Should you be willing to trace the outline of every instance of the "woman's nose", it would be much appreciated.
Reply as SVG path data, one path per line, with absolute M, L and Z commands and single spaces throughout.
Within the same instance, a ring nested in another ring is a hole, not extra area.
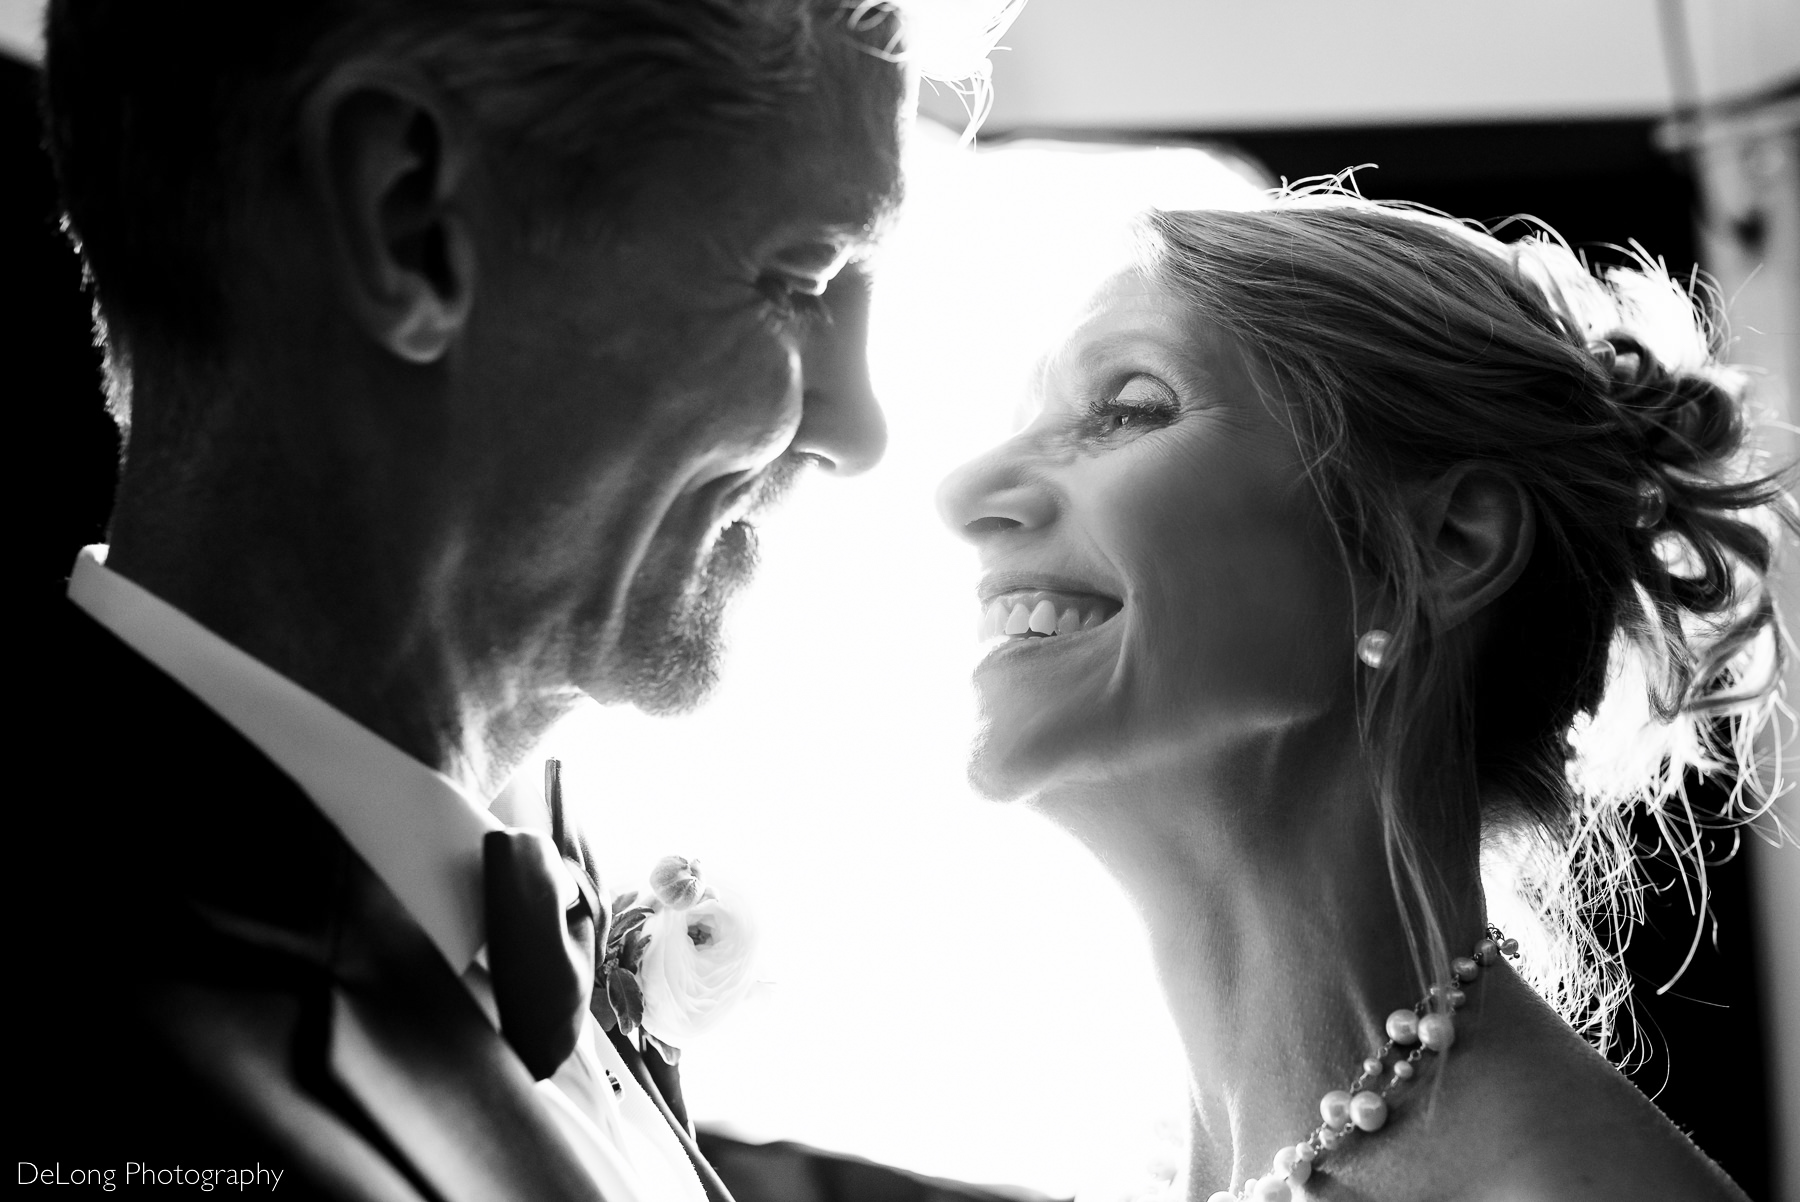
M 1030 471 L 1015 440 L 999 446 L 956 469 L 942 482 L 936 498 L 940 515 L 952 531 L 978 545 L 1001 533 L 1038 529 L 1048 525 L 1056 515 L 1055 500 L 1049 488 Z
M 803 413 L 792 448 L 839 474 L 852 475 L 868 470 L 880 460 L 886 448 L 887 426 L 870 378 L 867 348 L 870 302 L 868 277 L 853 264 L 836 276 L 822 299 L 828 318 L 804 337 L 801 352 L 803 379 Z

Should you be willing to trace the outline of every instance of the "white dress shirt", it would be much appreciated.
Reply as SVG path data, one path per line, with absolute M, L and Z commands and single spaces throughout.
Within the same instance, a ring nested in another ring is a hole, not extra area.
M 486 803 L 128 579 L 105 567 L 106 545 L 83 548 L 70 575 L 69 596 L 80 608 L 206 704 L 296 782 L 393 893 L 469 987 L 484 1012 L 499 1025 L 486 970 L 481 845 L 486 832 L 503 828 Z M 551 1079 L 536 1084 L 541 1100 L 609 1202 L 704 1202 L 705 1195 L 691 1163 L 654 1102 L 646 1095 L 591 1016 L 587 1016 L 575 1051 Z M 571 901 L 576 887 L 566 880 Z

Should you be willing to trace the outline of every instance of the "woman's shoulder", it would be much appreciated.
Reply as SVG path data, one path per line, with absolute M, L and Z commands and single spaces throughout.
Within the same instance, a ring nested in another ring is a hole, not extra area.
M 1475 1202 L 1531 1202 L 1574 1199 L 1647 1199 L 1747 1202 L 1746 1195 L 1622 1073 L 1546 1009 L 1529 1008 L 1507 1017 L 1506 1030 L 1483 1049 L 1474 1039 L 1458 1075 L 1474 1105 L 1459 1108 L 1458 1120 L 1471 1144 L 1467 1197 Z
M 1460 1027 L 1455 1048 L 1435 1065 L 1435 1080 L 1421 1081 L 1415 1096 L 1402 1101 L 1388 1127 L 1340 1165 L 1326 1168 L 1304 1196 L 1339 1202 L 1409 1199 L 1434 1202 L 1644 1202 L 1748 1202 L 1747 1196 L 1625 1076 L 1515 981 L 1521 995 L 1506 999 L 1503 985 Z
M 1509 1107 L 1528 1103 L 1536 1112 L 1524 1118 L 1502 1118 L 1470 1126 L 1456 1123 L 1456 1138 L 1445 1138 L 1449 1124 L 1430 1124 L 1438 1130 L 1428 1151 L 1411 1144 L 1412 1157 L 1375 1157 L 1374 1163 L 1318 1174 L 1307 1197 L 1329 1202 L 1389 1202 L 1405 1198 L 1428 1202 L 1644 1202 L 1751 1202 L 1724 1172 L 1653 1107 L 1647 1116 L 1618 1105 L 1618 1099 L 1583 1089 L 1556 1091 L 1548 1081 L 1542 1095 L 1506 1099 Z
M 1388 1146 L 1370 1141 L 1354 1159 L 1317 1174 L 1305 1197 L 1330 1202 L 1447 1202 L 1702 1202 L 1750 1202 L 1743 1192 L 1615 1068 L 1594 1054 L 1589 1062 L 1537 1065 L 1535 1072 L 1496 1072 L 1474 1081 L 1471 1071 L 1456 1075 L 1436 1098 L 1418 1098 L 1418 1113 Z
M 1676 1132 L 1677 1146 L 1661 1146 L 1663 1141 L 1628 1132 L 1607 1143 L 1575 1150 L 1557 1143 L 1522 1150 L 1505 1164 L 1471 1176 L 1467 1190 L 1455 1196 L 1474 1202 L 1642 1202 L 1648 1198 L 1666 1202 L 1750 1202 L 1746 1194 L 1705 1154 Z
M 1749 1202 L 1747 1197 L 1718 1166 L 1658 1112 L 1647 1117 L 1582 1112 L 1589 1100 L 1574 1095 L 1548 1109 L 1541 1123 L 1497 1134 L 1488 1154 L 1470 1157 L 1467 1188 L 1457 1195 L 1473 1202 L 1636 1202 L 1651 1198 L 1673 1202 Z

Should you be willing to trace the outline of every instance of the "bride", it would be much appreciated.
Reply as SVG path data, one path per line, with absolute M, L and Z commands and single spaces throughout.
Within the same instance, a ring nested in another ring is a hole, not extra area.
M 939 498 L 950 525 L 979 548 L 988 632 L 1000 639 L 975 674 L 985 724 L 971 774 L 989 796 L 1027 799 L 1093 849 L 1129 891 L 1143 917 L 1191 1071 L 1190 1198 L 1411 1200 L 1738 1199 L 1745 1195 L 1603 1057 L 1627 983 L 1603 932 L 1624 918 L 1633 869 L 1624 824 L 1632 808 L 1677 798 L 1685 770 L 1737 774 L 1771 708 L 1779 657 L 1767 568 L 1787 502 L 1775 482 L 1751 473 L 1738 376 L 1715 361 L 1691 298 L 1654 265 L 1595 276 L 1550 237 L 1506 245 L 1443 217 L 1318 192 L 1253 212 L 1154 212 L 1140 263 L 1106 283 L 1036 377 L 1037 417 L 1015 437 L 954 473 Z

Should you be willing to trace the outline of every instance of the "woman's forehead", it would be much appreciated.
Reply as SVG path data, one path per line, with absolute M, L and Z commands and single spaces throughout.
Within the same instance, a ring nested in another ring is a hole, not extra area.
M 1139 267 L 1129 267 L 1114 273 L 1099 284 L 1083 309 L 1076 327 L 1078 332 L 1092 327 L 1110 329 L 1121 321 L 1167 319 L 1175 319 L 1185 314 L 1186 310 L 1179 297 L 1159 278 Z
M 1232 353 L 1232 346 L 1222 330 L 1199 314 L 1184 296 L 1153 275 L 1133 267 L 1111 276 L 1093 293 L 1068 334 L 1036 363 L 1032 379 L 1033 389 L 1039 393 L 1057 383 L 1079 380 L 1112 371 L 1129 359 L 1149 371 L 1160 368 L 1186 375 L 1213 374 L 1219 355 Z
M 1037 384 L 1047 383 L 1050 377 L 1080 373 L 1135 347 L 1151 347 L 1179 342 L 1186 326 L 1186 315 L 1174 297 L 1161 284 L 1133 269 L 1111 276 L 1089 297 L 1066 334 L 1038 360 L 1033 374 Z

